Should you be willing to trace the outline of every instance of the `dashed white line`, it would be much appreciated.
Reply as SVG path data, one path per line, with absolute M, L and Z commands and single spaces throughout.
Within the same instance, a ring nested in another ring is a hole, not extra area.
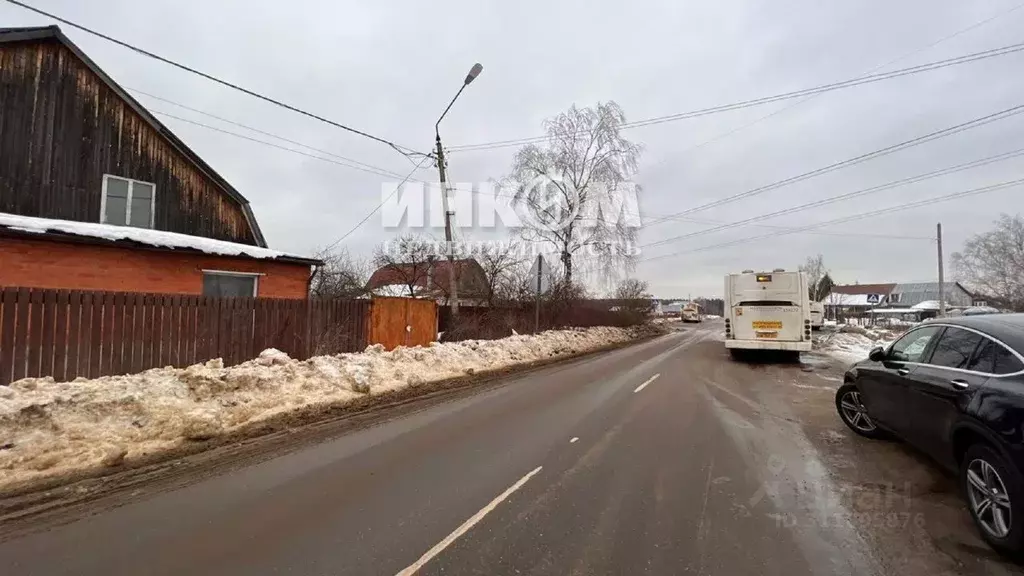
M 467 532 L 500 504 L 520 488 L 535 475 L 541 471 L 543 467 L 537 467 L 514 484 L 493 500 L 486 506 L 471 517 L 454 531 L 423 555 L 413 564 L 399 572 L 396 576 L 411 576 L 443 551 L 456 540 Z
M 570 444 L 575 443 L 580 439 L 577 437 L 573 437 L 572 439 L 571 437 Z
M 634 393 L 637 393 L 641 391 L 658 378 L 660 377 L 660 373 L 656 374 L 640 385 L 634 390 Z

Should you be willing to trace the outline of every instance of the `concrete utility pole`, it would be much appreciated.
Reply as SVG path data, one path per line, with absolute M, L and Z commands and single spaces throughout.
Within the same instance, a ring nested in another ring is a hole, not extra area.
M 446 177 L 444 153 L 439 133 L 436 137 L 436 152 L 442 198 L 442 205 L 444 213 L 445 223 L 446 256 L 449 262 L 449 305 L 453 316 L 458 316 L 458 281 L 454 256 L 451 223 L 453 212 L 449 210 L 448 192 L 446 184 Z
M 937 223 L 937 242 L 938 264 L 938 281 L 939 285 L 938 289 L 939 307 L 939 317 L 944 317 L 946 314 L 946 307 L 944 289 L 944 269 L 942 245 L 942 228 L 941 223 Z
M 539 332 L 540 309 L 541 303 L 542 282 L 543 268 L 543 256 L 538 253 L 536 267 L 537 265 L 536 290 L 535 315 L 535 328 L 534 332 L 535 334 Z
M 436 153 L 442 197 L 442 204 L 445 215 L 445 228 L 446 252 L 450 267 L 449 274 L 449 303 L 452 316 L 458 316 L 458 277 L 454 256 L 454 249 L 452 237 L 451 220 L 453 212 L 449 210 L 448 199 L 448 191 L 446 183 L 446 168 L 443 148 L 439 132 L 439 125 L 457 99 L 463 91 L 482 71 L 482 65 L 476 62 L 470 70 L 459 90 L 450 102 L 435 124 Z

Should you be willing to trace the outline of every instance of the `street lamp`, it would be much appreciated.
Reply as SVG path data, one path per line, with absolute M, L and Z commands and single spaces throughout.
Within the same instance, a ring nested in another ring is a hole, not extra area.
M 483 69 L 481 63 L 475 63 L 469 71 L 462 85 L 443 112 L 435 124 L 435 135 L 437 160 L 442 196 L 442 204 L 445 215 L 445 227 L 446 249 L 450 267 L 449 274 L 449 282 L 450 308 L 453 316 L 458 315 L 458 300 L 457 283 L 452 240 L 451 217 L 454 213 L 449 210 L 446 183 L 445 162 L 443 149 L 439 132 L 439 125 L 465 88 L 479 76 Z

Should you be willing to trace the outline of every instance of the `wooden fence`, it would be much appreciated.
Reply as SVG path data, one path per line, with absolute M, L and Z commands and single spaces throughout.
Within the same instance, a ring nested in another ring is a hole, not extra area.
M 140 372 L 150 368 L 168 366 L 181 367 L 219 357 L 228 365 L 238 364 L 273 346 L 295 358 L 304 359 L 313 355 L 357 351 L 366 347 L 371 300 L 292 300 L 241 298 L 216 298 L 192 296 L 11 288 L 0 289 L 0 386 L 24 377 L 51 376 L 58 381 Z

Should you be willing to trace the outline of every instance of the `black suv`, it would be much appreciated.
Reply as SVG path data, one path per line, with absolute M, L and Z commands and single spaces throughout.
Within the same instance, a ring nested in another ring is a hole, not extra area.
M 857 434 L 876 439 L 890 433 L 917 447 L 957 474 L 973 518 L 985 540 L 997 550 L 1016 554 L 1024 551 L 1024 313 L 938 319 L 912 328 L 889 346 L 872 349 L 868 359 L 852 365 L 834 399 L 841 419 Z

